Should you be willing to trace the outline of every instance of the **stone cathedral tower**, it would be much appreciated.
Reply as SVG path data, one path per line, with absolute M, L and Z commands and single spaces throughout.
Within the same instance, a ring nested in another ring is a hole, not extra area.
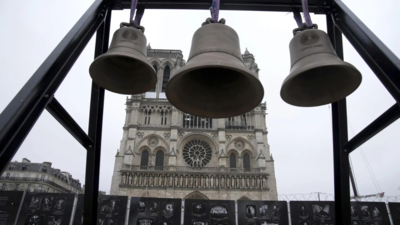
M 266 103 L 262 103 L 253 110 L 245 114 L 231 118 L 219 119 L 201 118 L 181 112 L 170 104 L 165 96 L 165 88 L 171 74 L 185 65 L 181 50 L 165 50 L 151 49 L 149 44 L 147 51 L 148 59 L 157 72 L 158 82 L 154 89 L 144 94 L 131 96 L 126 102 L 126 117 L 120 149 L 116 154 L 110 194 L 117 195 L 158 197 L 171 198 L 223 199 L 232 200 L 242 199 L 261 200 L 277 200 L 277 191 L 273 160 L 268 143 L 265 117 L 266 113 Z M 258 74 L 259 70 L 254 58 L 246 49 L 243 59 L 248 68 Z

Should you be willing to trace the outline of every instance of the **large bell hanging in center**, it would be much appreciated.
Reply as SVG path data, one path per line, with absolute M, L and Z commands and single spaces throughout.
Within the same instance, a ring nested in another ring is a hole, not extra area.
M 115 32 L 109 49 L 106 53 L 96 58 L 90 67 L 89 72 L 94 82 L 105 89 L 116 93 L 125 94 L 138 94 L 143 93 L 151 89 L 156 85 L 157 79 L 155 70 L 148 61 L 146 48 L 147 40 L 143 33 L 145 28 L 141 27 L 138 29 L 133 26 L 133 22 L 129 23 L 121 23 L 121 28 Z
M 225 20 L 221 19 L 219 23 L 213 23 L 207 22 L 194 33 L 188 63 L 174 74 L 168 83 L 166 89 L 166 95 L 171 104 L 183 112 L 202 117 L 213 118 L 225 118 L 240 115 L 253 110 L 262 101 L 264 93 L 263 87 L 255 73 L 245 66 L 241 54 L 238 35 L 232 28 L 224 24 Z
M 325 32 L 317 29 L 307 29 L 295 35 L 289 44 L 291 59 L 291 71 L 289 75 L 284 81 L 281 90 L 281 96 L 284 101 L 292 105 L 308 107 L 313 106 L 318 106 L 339 101 L 354 92 L 360 85 L 362 78 L 361 73 L 352 65 L 343 61 L 336 55 L 328 36 Z

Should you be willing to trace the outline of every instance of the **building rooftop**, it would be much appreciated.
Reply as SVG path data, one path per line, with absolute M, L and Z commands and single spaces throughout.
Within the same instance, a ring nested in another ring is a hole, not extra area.
M 81 184 L 79 180 L 71 177 L 73 176 L 69 173 L 56 168 L 51 167 L 52 163 L 51 162 L 35 163 L 31 163 L 31 161 L 25 158 L 20 162 L 16 161 L 14 162 L 10 162 L 6 171 L 3 172 L 18 171 L 35 172 L 39 172 L 46 173 L 59 179 L 59 180 L 64 182 L 79 189 L 81 189 Z

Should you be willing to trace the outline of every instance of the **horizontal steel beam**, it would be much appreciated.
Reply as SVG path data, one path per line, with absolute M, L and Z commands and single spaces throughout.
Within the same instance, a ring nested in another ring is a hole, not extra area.
M 107 6 L 104 1 L 96 0 L 92 5 L 68 33 L 28 81 L 0 115 L 0 173 L 2 173 L 7 164 L 8 164 L 42 113 L 48 103 L 51 101 L 50 96 L 53 96 L 84 48 L 100 25 L 103 23 Z
M 299 10 L 302 11 L 302 7 L 301 0 L 225 0 L 220 2 L 220 10 L 234 10 L 257 11 L 274 11 L 291 12 L 295 10 Z M 212 2 L 211 0 L 150 0 L 142 1 L 138 0 L 138 5 L 142 5 L 147 9 L 176 9 L 205 10 L 209 10 Z M 309 11 L 316 13 L 326 13 L 329 8 L 327 4 L 328 0 L 309 0 Z M 130 9 L 131 5 L 131 0 L 113 0 L 112 5 L 113 9 Z
M 332 8 L 332 14 L 335 24 L 342 32 L 353 46 L 379 79 L 397 102 L 400 106 L 400 60 L 382 41 L 370 30 L 368 28 L 341 0 L 334 0 Z
M 75 121 L 63 107 L 57 100 L 53 97 L 50 102 L 46 107 L 47 111 L 69 132 L 80 144 L 88 150 L 92 150 L 93 142 L 89 137 L 83 130 Z
M 343 149 L 346 149 L 347 152 L 351 152 L 366 142 L 395 121 L 400 118 L 400 106 L 397 104 L 395 104 L 385 112 L 369 125 L 360 132 L 347 143 L 343 146 Z

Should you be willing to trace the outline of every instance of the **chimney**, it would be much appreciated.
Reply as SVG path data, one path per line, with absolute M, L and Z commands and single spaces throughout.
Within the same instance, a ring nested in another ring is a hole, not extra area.
M 50 162 L 43 162 L 43 164 L 49 167 L 51 167 L 52 163 Z
M 30 159 L 24 158 L 22 160 L 23 163 L 30 163 L 32 161 L 28 160 Z

